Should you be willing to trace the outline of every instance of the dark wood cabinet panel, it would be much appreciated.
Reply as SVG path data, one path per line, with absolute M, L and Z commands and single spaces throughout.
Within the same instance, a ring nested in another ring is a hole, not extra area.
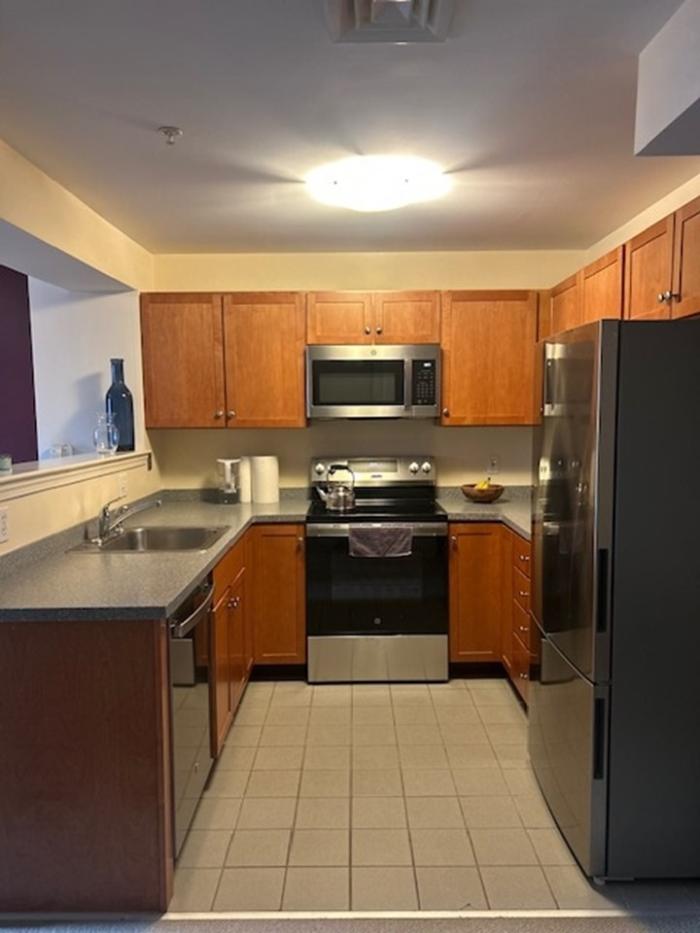
M 532 424 L 535 419 L 535 354 L 537 331 L 537 293 L 520 291 L 444 292 L 442 305 L 443 395 L 443 425 L 509 425 Z
M 305 617 L 305 587 L 304 526 L 295 524 L 256 525 L 251 531 L 252 539 L 253 594 L 250 609 L 253 615 L 255 664 L 304 664 L 306 656 Z
M 164 294 L 155 293 L 141 295 L 141 320 L 146 428 L 224 428 L 225 404 L 221 299 L 220 295 L 188 293 Z
M 449 570 L 450 592 L 450 658 L 452 662 L 498 661 L 502 659 L 501 642 L 502 597 L 503 579 L 502 564 L 501 527 L 499 523 L 462 523 L 449 525 L 450 551 Z
M 0 624 L 0 681 L 2 688 L 0 731 L 3 765 L 0 771 L 0 911 L 67 912 L 161 912 L 166 910 L 172 893 L 173 856 L 168 655 L 168 636 L 165 621 L 55 621 Z

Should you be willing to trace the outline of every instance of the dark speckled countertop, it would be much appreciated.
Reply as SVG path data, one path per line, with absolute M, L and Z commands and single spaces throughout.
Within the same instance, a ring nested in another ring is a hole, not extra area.
M 203 552 L 100 553 L 69 550 L 82 540 L 82 528 L 75 528 L 0 558 L 0 622 L 56 620 L 115 620 L 164 618 L 171 614 L 212 569 L 234 542 L 255 522 L 303 522 L 308 508 L 307 492 L 301 490 L 284 490 L 279 503 L 224 506 L 203 501 L 192 494 L 164 493 L 162 507 L 140 513 L 124 525 L 170 525 L 227 526 L 227 531 L 212 547 Z M 439 501 L 452 521 L 501 521 L 525 537 L 529 537 L 530 515 L 529 487 L 508 487 L 500 501 L 491 505 L 476 505 L 465 499 L 459 489 L 440 489 Z

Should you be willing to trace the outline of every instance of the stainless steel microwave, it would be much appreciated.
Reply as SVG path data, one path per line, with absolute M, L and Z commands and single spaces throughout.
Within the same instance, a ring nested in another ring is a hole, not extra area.
M 310 418 L 436 418 L 440 410 L 441 357 L 439 345 L 334 345 L 307 347 L 307 413 Z

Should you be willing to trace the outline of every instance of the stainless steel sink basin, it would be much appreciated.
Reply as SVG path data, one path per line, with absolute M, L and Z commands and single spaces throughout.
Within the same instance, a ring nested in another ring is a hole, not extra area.
M 145 526 L 125 529 L 122 533 L 109 538 L 102 543 L 94 541 L 84 543 L 77 549 L 95 552 L 132 552 L 175 551 L 200 551 L 207 550 L 227 531 L 227 527 L 192 527 Z

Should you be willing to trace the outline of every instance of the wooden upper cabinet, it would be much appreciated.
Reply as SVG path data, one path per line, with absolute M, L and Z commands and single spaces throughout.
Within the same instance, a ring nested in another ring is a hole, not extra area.
M 293 292 L 271 292 L 267 293 L 232 293 L 224 296 L 223 323 L 225 356 L 226 404 L 226 423 L 228 427 L 302 427 L 306 426 L 304 374 L 304 340 L 305 320 L 303 295 Z
M 579 275 L 572 275 L 552 289 L 551 296 L 551 305 L 550 334 L 556 334 L 577 327 L 581 322 L 581 307 L 580 284 Z
M 588 323 L 603 319 L 618 319 L 622 317 L 623 292 L 623 247 L 618 247 L 587 266 L 580 273 L 581 300 L 581 323 Z
M 552 328 L 551 312 L 552 296 L 551 288 L 547 290 L 540 290 L 538 293 L 538 319 L 537 340 L 542 341 L 553 333 Z
M 410 291 L 360 292 L 310 292 L 307 296 L 307 344 L 423 344 L 438 343 L 440 339 L 440 293 L 436 291 Z
M 141 320 L 146 428 L 189 428 L 224 427 L 225 398 L 224 385 L 221 310 L 221 295 L 195 293 L 141 295 Z
M 306 657 L 305 595 L 305 525 L 291 524 L 256 525 L 252 530 L 253 595 L 250 610 L 253 614 L 255 662 L 261 664 L 304 664 Z
M 375 344 L 437 344 L 440 340 L 440 293 L 436 291 L 407 291 L 375 293 L 373 297 L 373 319 Z
M 505 425 L 532 424 L 535 419 L 535 355 L 537 331 L 537 293 L 524 291 L 481 291 L 465 292 L 444 292 L 442 304 L 443 425 Z
M 474 523 L 450 524 L 450 539 L 449 579 L 450 593 L 450 659 L 454 662 L 501 661 L 503 656 L 502 620 L 503 606 L 503 563 L 504 553 L 501 535 L 504 531 L 499 523 Z
M 670 302 L 661 296 L 671 292 L 674 225 L 674 216 L 672 215 L 655 224 L 626 243 L 624 249 L 625 276 L 624 301 L 624 318 L 629 319 L 665 319 L 671 316 Z
M 311 292 L 307 294 L 307 319 L 306 340 L 308 344 L 364 344 L 373 342 L 374 330 L 373 325 L 372 294 L 368 292 L 350 292 Z
M 700 197 L 676 211 L 675 222 L 673 273 L 673 302 L 671 306 L 672 317 L 676 318 L 700 313 Z

